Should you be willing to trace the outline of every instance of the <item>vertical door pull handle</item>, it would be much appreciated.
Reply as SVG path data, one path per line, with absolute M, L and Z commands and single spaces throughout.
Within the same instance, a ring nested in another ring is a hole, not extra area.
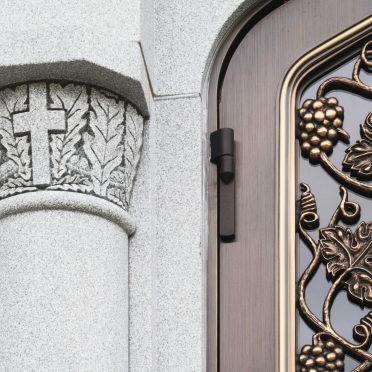
M 225 242 L 232 242 L 235 238 L 235 153 L 234 130 L 230 128 L 222 128 L 210 134 L 211 154 L 211 162 L 217 165 L 217 170 L 219 181 L 219 235 L 221 240 Z

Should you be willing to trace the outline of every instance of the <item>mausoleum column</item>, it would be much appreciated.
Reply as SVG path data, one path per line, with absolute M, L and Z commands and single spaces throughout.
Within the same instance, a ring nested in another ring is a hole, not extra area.
M 128 371 L 128 236 L 134 232 L 135 224 L 127 211 L 142 141 L 143 118 L 134 106 L 115 94 L 100 88 L 79 83 L 45 81 L 34 83 L 25 83 L 0 90 L 0 327 L 0 371 Z

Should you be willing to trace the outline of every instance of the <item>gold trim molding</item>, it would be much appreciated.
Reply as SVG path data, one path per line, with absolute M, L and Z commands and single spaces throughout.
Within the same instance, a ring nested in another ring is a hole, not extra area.
M 332 66 L 336 57 L 338 62 L 356 53 L 357 48 L 372 34 L 372 17 L 368 17 L 356 25 L 337 35 L 311 51 L 297 61 L 290 69 L 283 81 L 279 95 L 278 115 L 279 131 L 277 146 L 278 155 L 277 172 L 277 203 L 276 207 L 277 247 L 277 311 L 277 372 L 296 372 L 296 238 L 296 192 L 297 188 L 296 155 L 296 116 L 297 100 L 305 81 L 319 72 L 321 66 L 327 63 Z

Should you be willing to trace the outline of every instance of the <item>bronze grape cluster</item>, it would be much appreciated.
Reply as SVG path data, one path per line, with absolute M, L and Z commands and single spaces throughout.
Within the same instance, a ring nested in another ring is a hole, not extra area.
M 338 104 L 338 100 L 333 97 L 327 98 L 321 97 L 315 100 L 309 99 L 305 100 L 301 108 L 298 113 L 300 121 L 298 125 L 298 138 L 300 142 L 301 150 L 303 156 L 310 159 L 311 163 L 317 163 L 322 152 L 329 155 L 333 152 L 333 147 L 337 142 L 340 139 L 347 143 L 349 142 L 349 134 L 342 129 L 344 114 L 343 108 Z
M 302 348 L 301 353 L 298 358 L 298 371 L 301 372 L 325 372 L 325 371 L 342 372 L 344 371 L 344 359 L 345 355 L 343 349 L 337 345 L 334 341 L 330 339 L 326 340 L 318 340 L 312 345 L 306 345 Z

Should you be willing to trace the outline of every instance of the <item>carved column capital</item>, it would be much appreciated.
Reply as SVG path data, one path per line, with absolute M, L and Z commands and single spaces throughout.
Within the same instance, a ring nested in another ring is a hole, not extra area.
M 124 209 L 128 209 L 131 191 L 142 144 L 143 117 L 132 104 L 112 92 L 86 84 L 71 82 L 66 83 L 51 81 L 44 81 L 33 83 L 25 83 L 0 90 L 0 200 L 16 194 L 41 190 L 57 190 L 85 193 L 109 200 Z

